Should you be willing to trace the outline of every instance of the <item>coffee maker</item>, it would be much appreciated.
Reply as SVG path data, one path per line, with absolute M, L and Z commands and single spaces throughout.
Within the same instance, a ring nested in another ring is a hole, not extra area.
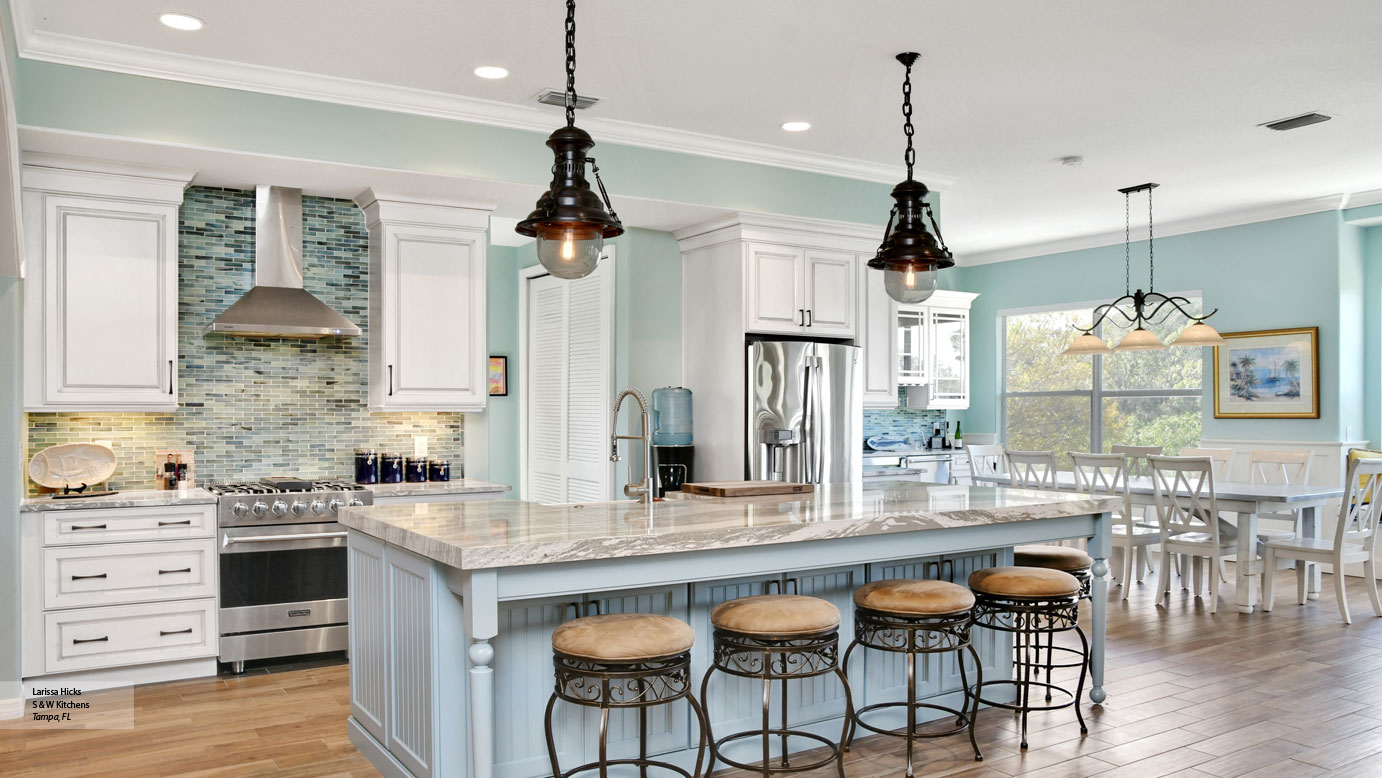
M 653 454 L 655 481 L 655 497 L 662 498 L 670 491 L 680 491 L 683 484 L 693 480 L 694 445 L 653 445 Z

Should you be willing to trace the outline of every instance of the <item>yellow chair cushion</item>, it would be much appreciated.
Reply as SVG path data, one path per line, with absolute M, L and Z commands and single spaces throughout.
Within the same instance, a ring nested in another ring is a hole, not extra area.
M 898 614 L 922 616 L 935 616 L 959 613 L 970 610 L 974 606 L 975 599 L 971 591 L 965 587 L 945 581 L 917 579 L 896 579 L 871 582 L 855 590 L 853 598 L 855 605 L 872 610 Z
M 1382 458 L 1382 451 L 1361 449 L 1351 449 L 1349 453 L 1349 461 L 1364 459 L 1375 459 Z M 1371 488 L 1367 488 L 1367 482 L 1365 478 L 1359 477 L 1359 488 L 1367 490 L 1361 495 L 1361 502 L 1366 504 L 1371 502 L 1372 497 Z
M 1093 564 L 1093 558 L 1080 549 L 1050 545 L 1027 545 L 1014 548 L 1014 564 L 1018 566 L 1047 568 L 1069 572 L 1089 569 Z
M 734 632 L 765 635 L 776 637 L 821 632 L 837 628 L 840 622 L 840 611 L 830 602 L 814 597 L 795 595 L 761 595 L 735 599 L 716 606 L 711 613 L 711 622 L 714 627 Z
M 1035 598 L 1072 596 L 1080 593 L 1081 585 L 1075 577 L 1066 572 L 1047 568 L 1014 566 L 989 568 L 977 571 L 968 578 L 968 586 L 975 592 L 1010 598 Z
M 687 651 L 694 645 L 694 633 L 688 625 L 677 619 L 660 615 L 630 613 L 600 615 L 574 619 L 558 626 L 552 636 L 552 644 L 555 651 L 585 659 L 612 662 L 630 662 L 677 655 Z

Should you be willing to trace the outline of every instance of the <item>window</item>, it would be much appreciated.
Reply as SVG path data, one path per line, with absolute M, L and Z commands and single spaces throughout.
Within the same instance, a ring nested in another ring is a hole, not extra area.
M 1071 467 L 1067 451 L 1109 451 L 1113 445 L 1161 446 L 1169 455 L 1199 444 L 1202 422 L 1202 354 L 1199 348 L 1182 348 L 1082 357 L 1065 357 L 1060 354 L 1078 334 L 1073 326 L 1087 324 L 1093 316 L 1090 307 L 1005 315 L 1004 319 L 1004 393 L 1001 401 L 1007 447 L 1020 450 L 1054 450 L 1064 467 Z M 1164 341 L 1172 340 L 1187 323 L 1177 315 L 1169 322 L 1148 327 Z M 1130 329 L 1107 319 L 1095 333 L 1116 344 Z M 1191 298 L 1194 313 L 1199 314 L 1199 298 Z

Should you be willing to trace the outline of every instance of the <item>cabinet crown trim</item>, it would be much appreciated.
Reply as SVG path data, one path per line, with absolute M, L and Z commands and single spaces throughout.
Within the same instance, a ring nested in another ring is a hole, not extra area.
M 197 173 L 193 170 L 156 168 L 92 159 L 40 153 L 27 152 L 23 155 L 22 184 L 23 189 L 56 193 L 129 198 L 147 201 L 182 204 L 184 191 Z
M 380 222 L 417 224 L 433 226 L 447 226 L 471 229 L 487 229 L 494 204 L 465 201 L 452 201 L 432 199 L 424 199 L 370 189 L 365 190 L 355 197 L 355 201 L 365 214 L 369 224 Z
M 673 234 L 684 252 L 735 241 L 776 243 L 804 247 L 871 253 L 882 239 L 884 228 L 879 225 L 748 212 L 737 212 L 676 230 Z

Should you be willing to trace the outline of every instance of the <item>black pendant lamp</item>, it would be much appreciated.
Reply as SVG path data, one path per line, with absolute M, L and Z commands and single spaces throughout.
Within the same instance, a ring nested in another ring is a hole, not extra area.
M 567 0 L 566 35 L 566 70 L 567 76 L 565 100 L 566 126 L 554 131 L 545 143 L 555 154 L 550 189 L 540 197 L 534 210 L 515 229 L 520 234 L 536 238 L 537 258 L 552 276 L 565 279 L 576 279 L 589 275 L 596 267 L 605 239 L 620 235 L 625 231 L 611 205 L 594 158 L 586 155 L 595 144 L 590 135 L 574 125 L 576 97 L 575 84 L 575 1 Z M 600 191 L 596 194 L 585 177 L 585 166 L 589 162 Z
M 911 90 L 911 68 L 921 55 L 915 52 L 899 53 L 896 58 L 907 69 L 903 84 L 903 104 L 904 130 L 907 142 L 905 156 L 907 179 L 895 186 L 891 194 L 895 202 L 890 215 L 884 238 L 873 259 L 868 262 L 868 268 L 884 271 L 885 290 L 891 298 L 901 303 L 914 304 L 927 300 L 937 288 L 938 270 L 954 266 L 952 254 L 945 245 L 930 205 L 924 200 L 929 191 L 926 185 L 913 179 L 914 160 Z

